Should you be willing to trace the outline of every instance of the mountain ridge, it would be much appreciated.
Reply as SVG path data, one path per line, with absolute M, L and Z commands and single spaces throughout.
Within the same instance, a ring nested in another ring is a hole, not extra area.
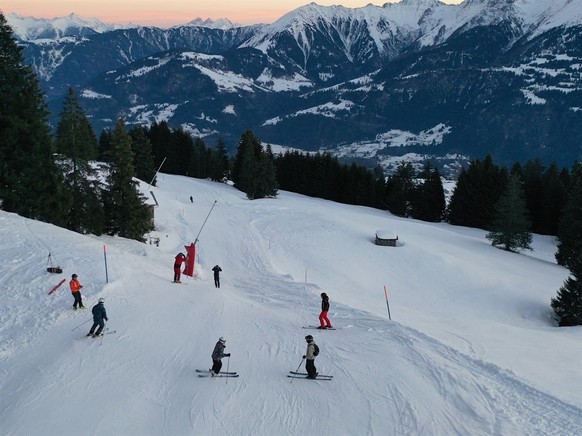
M 502 163 L 539 157 L 566 165 L 582 157 L 582 146 L 574 139 L 581 137 L 582 113 L 577 102 L 582 96 L 582 80 L 579 74 L 582 54 L 577 44 L 582 30 L 582 0 L 468 0 L 458 5 L 447 5 L 436 0 L 409 1 L 350 9 L 342 6 L 320 6 L 314 2 L 291 11 L 272 24 L 221 29 L 188 25 L 169 29 L 147 28 L 118 29 L 99 34 L 23 43 L 27 57 L 39 75 L 54 114 L 59 112 L 59 105 L 69 85 L 77 87 L 97 131 L 108 126 L 115 117 L 124 116 L 129 124 L 147 124 L 165 117 L 168 122 L 211 140 L 221 136 L 234 145 L 242 131 L 252 129 L 266 142 L 311 150 L 335 150 L 341 147 L 346 158 L 362 159 L 369 165 L 389 166 L 383 157 L 418 155 L 420 159 L 437 159 L 459 154 L 471 159 L 491 152 Z M 434 129 L 446 132 L 428 146 L 399 146 L 385 140 L 405 131 L 409 138 Z M 372 144 L 377 153 L 363 157 L 357 151 L 364 144 Z M 202 60 L 203 55 L 217 55 L 213 60 Z M 144 74 L 127 76 L 130 69 Z

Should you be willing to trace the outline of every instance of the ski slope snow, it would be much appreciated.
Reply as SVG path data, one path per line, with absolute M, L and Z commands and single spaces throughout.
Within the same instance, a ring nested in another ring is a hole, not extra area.
M 514 255 L 490 246 L 482 230 L 401 219 L 383 211 L 331 202 L 282 191 L 276 199 L 246 200 L 245 195 L 227 184 L 161 174 L 153 191 L 160 205 L 155 209 L 157 246 L 118 238 L 83 235 L 0 211 L 0 434 L 5 435 L 472 435 L 582 435 L 582 327 L 556 328 L 549 304 L 569 272 L 555 263 L 556 240 L 535 234 L 532 251 Z M 73 311 L 68 282 L 72 273 L 78 273 L 86 306 L 90 308 L 103 296 L 109 317 L 107 327 L 117 332 L 95 339 L 85 336 L 91 325 L 90 311 Z M 335 376 L 331 382 L 289 379 L 287 373 L 301 366 L 308 331 L 322 350 L 315 363 L 319 372 Z M 194 369 L 210 368 L 212 348 L 221 335 L 233 357 L 223 359 L 223 370 L 238 371 L 240 378 L 198 378 Z M 173 257 L 197 238 L 196 275 L 173 285 Z M 337 331 L 306 330 L 301 327 L 317 324 L 322 291 L 330 295 L 330 318 Z M 374 246 L 374 234 L 379 228 L 398 233 L 398 247 Z M 215 289 L 211 269 L 216 263 L 222 267 L 221 288 Z M 64 274 L 46 273 L 48 253 Z M 51 296 L 46 293 L 64 277 L 68 281 Z M 388 319 L 384 285 L 387 290 L 392 320 Z M 104 245 L 108 256 L 106 283 Z

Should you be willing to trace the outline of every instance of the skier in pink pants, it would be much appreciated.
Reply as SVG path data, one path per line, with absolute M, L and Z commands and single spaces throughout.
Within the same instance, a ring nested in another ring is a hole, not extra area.
M 328 313 L 330 306 L 329 302 L 329 298 L 326 293 L 321 293 L 322 302 L 321 307 L 321 312 L 319 316 L 320 325 L 319 329 L 331 328 L 333 327 L 328 317 Z

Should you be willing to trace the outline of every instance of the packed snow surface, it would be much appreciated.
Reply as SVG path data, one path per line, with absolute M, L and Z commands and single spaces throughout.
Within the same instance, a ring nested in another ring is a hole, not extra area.
M 482 230 L 397 218 L 384 211 L 335 203 L 281 191 L 276 199 L 250 200 L 230 185 L 160 174 L 156 188 L 141 184 L 143 192 L 153 191 L 159 204 L 155 209 L 156 231 L 149 235 L 160 246 L 117 238 L 86 236 L 0 211 L 0 320 L 0 435 L 578 435 L 582 434 L 582 327 L 557 328 L 548 304 L 569 273 L 554 262 L 555 238 L 534 235 L 533 251 L 515 255 L 490 246 Z M 288 372 L 304 366 L 305 334 L 313 334 L 321 352 L 315 362 L 320 373 L 334 375 L 332 381 L 287 378 Z M 194 370 L 210 368 L 212 350 L 219 336 L 224 336 L 232 357 L 223 359 L 223 370 L 238 371 L 240 378 L 199 378 Z M 196 240 L 196 276 L 172 284 L 174 256 Z M 85 336 L 91 325 L 90 307 L 104 297 L 110 334 L 94 339 Z M 318 323 L 321 291 L 330 295 L 330 318 L 337 331 L 303 330 Z M 68 282 L 72 273 L 78 273 L 87 310 L 73 311 Z M 390 229 L 399 235 L 397 247 L 375 246 L 375 230 Z M 220 264 L 222 288 L 215 289 L 211 268 Z M 49 274 L 46 266 L 61 266 L 63 274 Z M 64 278 L 66 282 L 51 296 L 47 292 Z

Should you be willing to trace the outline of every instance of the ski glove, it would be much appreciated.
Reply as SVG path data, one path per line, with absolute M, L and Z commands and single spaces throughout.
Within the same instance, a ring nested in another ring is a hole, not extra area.
M 230 357 L 231 355 L 231 353 L 226 354 L 227 357 Z
M 306 355 L 303 355 L 303 359 L 307 358 L 306 357 Z

